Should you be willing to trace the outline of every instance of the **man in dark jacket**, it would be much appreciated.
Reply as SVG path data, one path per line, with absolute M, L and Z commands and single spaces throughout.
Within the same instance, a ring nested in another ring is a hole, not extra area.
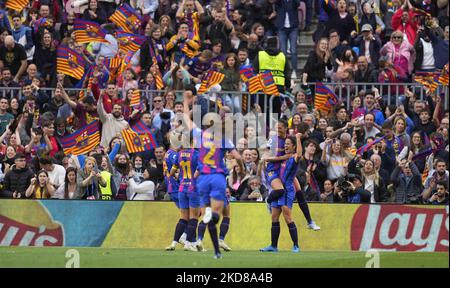
M 25 193 L 34 175 L 33 171 L 27 167 L 25 155 L 21 153 L 17 153 L 14 161 L 15 165 L 5 176 L 3 189 L 0 193 L 0 198 L 25 198 Z
M 362 26 L 361 34 L 358 37 L 356 32 L 352 32 L 351 37 L 351 45 L 358 47 L 359 51 L 359 55 L 366 56 L 367 62 L 371 64 L 377 68 L 378 64 L 379 57 L 382 44 L 381 40 L 378 35 L 374 35 L 372 30 L 372 26 L 370 24 L 366 24 Z M 366 51 L 367 49 L 368 46 L 368 51 Z
M 394 170 L 391 175 L 391 180 L 394 185 L 395 191 L 395 202 L 405 204 L 405 203 L 409 204 L 420 203 L 419 195 L 421 195 L 423 188 L 422 182 L 421 175 L 417 167 L 414 162 L 409 162 L 405 159 L 403 159 Z
M 368 63 L 366 56 L 362 56 L 364 55 L 358 57 L 357 64 L 358 69 L 355 73 L 355 82 L 358 83 L 374 83 L 378 82 L 377 80 L 378 76 L 378 72 L 372 65 Z M 373 86 L 363 86 L 361 84 L 358 90 L 371 90 Z

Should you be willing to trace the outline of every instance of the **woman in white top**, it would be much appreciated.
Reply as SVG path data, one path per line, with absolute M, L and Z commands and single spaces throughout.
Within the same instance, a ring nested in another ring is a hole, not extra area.
M 136 182 L 134 179 L 134 170 L 130 171 L 128 184 L 129 186 L 129 191 L 128 200 L 154 200 L 154 194 L 155 184 L 150 180 L 150 174 L 148 168 L 146 168 L 142 174 L 143 178 L 142 182 L 138 184 Z
M 79 188 L 77 182 L 77 169 L 73 167 L 68 167 L 66 171 L 65 180 L 64 184 L 60 185 L 56 191 L 54 196 L 53 197 L 53 198 L 62 199 L 80 199 Z

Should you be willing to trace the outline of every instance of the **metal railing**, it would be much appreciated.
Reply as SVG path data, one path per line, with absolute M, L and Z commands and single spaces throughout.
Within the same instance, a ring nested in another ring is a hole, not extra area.
M 346 103 L 348 109 L 350 109 L 352 98 L 359 94 L 362 90 L 366 91 L 376 87 L 379 91 L 384 100 L 389 105 L 393 104 L 397 106 L 401 103 L 405 88 L 409 88 L 414 93 L 422 100 L 426 98 L 426 92 L 422 84 L 416 83 L 328 83 L 323 83 L 337 94 L 340 100 Z M 223 105 L 230 107 L 232 113 L 236 113 L 240 112 L 244 114 L 251 111 L 255 103 L 260 104 L 262 112 L 266 112 L 272 111 L 274 97 L 262 93 L 250 94 L 249 92 L 233 91 L 222 91 L 218 92 L 210 92 L 197 96 L 209 100 L 208 112 L 218 112 L 218 106 L 213 104 L 217 99 L 221 99 Z M 20 100 L 24 98 L 20 87 L 0 87 L 0 97 L 10 98 L 14 96 Z M 436 89 L 437 95 L 444 95 L 443 102 L 446 108 L 449 103 L 449 91 L 448 87 L 440 84 Z M 141 90 L 141 94 L 144 99 L 151 100 L 155 95 L 162 96 L 167 90 Z M 293 104 L 295 101 L 295 96 L 290 93 L 280 95 L 284 99 L 289 99 Z M 55 88 L 41 88 L 40 90 L 45 92 L 53 97 Z M 300 80 L 296 80 L 292 92 L 299 91 L 301 84 Z M 88 89 L 67 88 L 66 91 L 73 91 L 78 92 L 84 90 L 87 96 Z M 183 92 L 182 90 L 175 90 L 175 95 L 181 96 Z M 315 90 L 316 83 L 308 83 L 309 86 Z M 152 101 L 147 101 L 150 109 L 152 109 Z

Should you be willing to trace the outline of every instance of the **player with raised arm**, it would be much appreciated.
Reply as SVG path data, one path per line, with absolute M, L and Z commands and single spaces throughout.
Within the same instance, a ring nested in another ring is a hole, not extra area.
M 282 212 L 288 226 L 290 235 L 293 242 L 292 252 L 296 253 L 300 251 L 298 245 L 298 232 L 295 223 L 292 218 L 292 207 L 296 192 L 296 189 L 294 183 L 298 168 L 298 162 L 302 155 L 301 135 L 299 132 L 295 137 L 289 135 L 285 141 L 285 154 L 288 158 L 281 163 L 279 175 L 281 180 L 284 184 L 285 191 L 283 195 L 276 200 L 271 202 L 272 220 L 271 236 L 272 240 L 270 246 L 260 249 L 263 252 L 277 252 L 278 241 L 280 233 L 280 224 L 279 219 Z
M 208 224 L 208 229 L 213 243 L 215 255 L 214 258 L 218 259 L 222 258 L 219 247 L 218 235 L 216 226 L 220 219 L 220 216 L 226 203 L 226 175 L 229 174 L 224 161 L 227 150 L 236 159 L 241 159 L 240 155 L 234 147 L 233 143 L 221 135 L 216 135 L 218 130 L 222 131 L 222 127 L 221 123 L 216 123 L 212 120 L 208 122 L 204 119 L 203 123 L 207 122 L 203 130 L 199 130 L 187 115 L 191 115 L 187 103 L 184 104 L 185 120 L 189 130 L 193 130 L 194 139 L 200 145 L 198 167 L 199 176 L 196 180 L 196 187 L 200 194 L 200 200 L 201 206 L 205 208 L 205 213 L 203 217 L 203 222 Z M 216 130 L 214 125 L 220 125 Z M 198 139 L 201 132 L 200 139 Z
M 281 197 L 285 193 L 284 187 L 279 175 L 281 163 L 289 158 L 285 153 L 284 145 L 287 134 L 287 129 L 288 125 L 285 121 L 280 119 L 276 126 L 277 135 L 275 135 L 269 139 L 267 146 L 273 156 L 264 158 L 267 163 L 266 170 L 266 182 L 269 187 L 270 193 L 266 200 L 269 205 Z M 295 176 L 294 180 L 295 192 L 296 190 L 295 196 L 298 202 L 298 204 L 308 223 L 308 228 L 316 231 L 320 229 L 311 218 L 309 208 L 298 180 Z

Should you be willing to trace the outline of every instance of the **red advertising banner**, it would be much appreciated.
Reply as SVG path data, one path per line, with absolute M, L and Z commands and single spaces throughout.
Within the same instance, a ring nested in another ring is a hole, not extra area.
M 426 251 L 430 252 L 437 251 L 449 251 L 449 231 L 448 206 L 436 209 L 423 206 L 378 205 L 361 205 L 354 214 L 351 225 L 351 250 L 366 251 L 370 249 L 374 249 L 388 251 Z

